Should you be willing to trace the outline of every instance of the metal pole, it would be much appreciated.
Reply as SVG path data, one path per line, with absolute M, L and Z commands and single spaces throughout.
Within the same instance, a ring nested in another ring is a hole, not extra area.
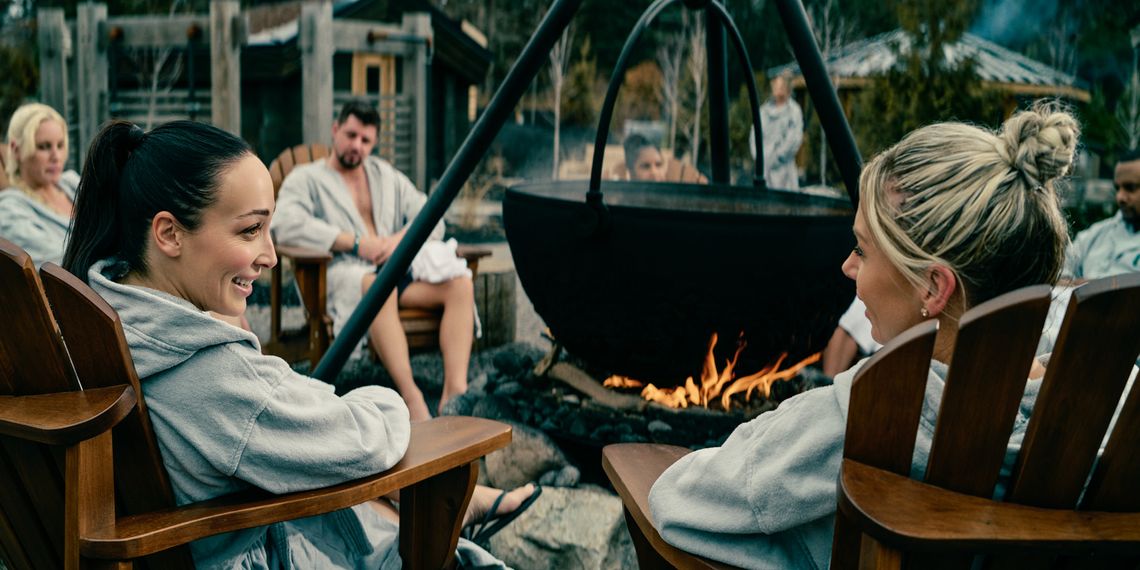
M 862 165 L 862 159 L 831 82 L 810 28 L 803 6 L 799 0 L 775 0 L 776 5 L 795 56 L 802 72 L 810 96 L 814 104 L 853 206 L 858 206 L 858 183 Z
M 707 6 L 705 19 L 706 31 L 706 45 L 709 87 L 709 132 L 710 158 L 712 181 L 719 184 L 730 184 L 729 135 L 729 99 L 727 77 L 727 55 L 724 25 L 718 15 L 713 13 L 713 8 Z M 699 149 L 693 149 L 695 160 L 699 153 Z
M 546 62 L 550 51 L 576 12 L 583 0 L 555 0 L 534 34 L 449 165 L 436 188 L 411 224 L 399 245 L 379 272 L 375 281 L 313 372 L 314 377 L 331 383 L 343 366 L 383 304 L 394 289 L 399 278 L 406 274 L 411 262 L 485 153 L 538 72 Z

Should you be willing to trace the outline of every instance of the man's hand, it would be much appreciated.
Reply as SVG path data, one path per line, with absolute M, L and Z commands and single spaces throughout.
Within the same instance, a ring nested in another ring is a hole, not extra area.
M 370 261 L 378 265 L 386 261 L 394 251 L 406 232 L 402 231 L 391 236 L 383 237 L 373 235 L 369 236 L 361 236 L 358 255 L 362 258 Z

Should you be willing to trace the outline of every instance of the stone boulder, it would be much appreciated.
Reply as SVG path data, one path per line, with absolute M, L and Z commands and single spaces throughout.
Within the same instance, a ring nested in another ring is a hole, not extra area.
M 529 570 L 556 569 L 607 570 L 615 568 L 637 568 L 636 555 L 627 530 L 621 502 L 617 496 L 599 487 L 584 485 L 576 488 L 544 488 L 541 497 L 525 512 L 491 538 L 489 551 L 513 568 Z
M 512 489 L 534 481 L 546 486 L 567 487 L 577 485 L 581 474 L 570 462 L 558 446 L 543 431 L 501 417 L 496 418 L 512 426 L 512 443 L 505 448 L 488 454 L 484 459 L 484 468 L 487 484 L 502 489 Z

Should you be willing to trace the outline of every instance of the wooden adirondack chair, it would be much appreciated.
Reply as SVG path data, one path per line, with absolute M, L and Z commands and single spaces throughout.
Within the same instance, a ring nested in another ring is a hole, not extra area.
M 1093 281 L 1073 293 L 1004 501 L 991 500 L 1049 300 L 1049 288 L 1043 285 L 1016 291 L 971 309 L 963 317 L 948 376 L 925 481 L 908 479 L 925 382 L 936 333 L 935 322 L 926 322 L 900 335 L 866 364 L 853 382 L 839 488 L 839 501 L 831 568 L 970 568 L 975 554 L 988 554 L 985 568 L 1135 567 L 1140 559 L 1140 409 L 1140 389 L 1131 389 L 1105 447 L 1100 449 L 1140 347 L 1140 273 Z M 727 568 L 667 545 L 654 528 L 647 502 L 649 489 L 660 473 L 689 450 L 669 446 L 621 443 L 604 449 L 603 466 L 621 497 L 642 568 Z
M 281 322 L 282 299 L 282 264 L 271 270 L 270 299 L 271 320 L 270 339 L 264 346 L 265 352 L 277 355 L 291 362 L 306 358 L 314 365 L 328 348 L 331 336 L 331 321 L 326 312 L 326 286 L 325 269 L 332 258 L 331 253 L 277 245 L 277 251 L 280 263 L 286 260 L 291 264 L 307 316 L 305 326 L 298 331 L 285 331 Z M 398 311 L 406 333 L 410 349 L 429 349 L 437 347 L 442 310 L 430 310 L 405 308 Z M 322 144 L 304 144 L 285 149 L 269 166 L 276 196 L 285 178 L 296 166 L 329 157 L 329 148 Z M 474 279 L 477 275 L 479 260 L 491 254 L 487 249 L 461 245 L 456 252 L 465 259 Z
M 331 487 L 283 495 L 254 491 L 176 507 L 120 324 L 114 311 L 83 283 L 59 267 L 48 263 L 42 270 L 42 285 L 27 254 L 0 238 L 0 305 L 10 309 L 11 322 L 0 333 L 0 482 L 0 557 L 8 568 L 128 567 L 141 558 L 151 568 L 193 568 L 186 544 L 199 538 L 334 511 L 400 490 L 401 507 L 400 553 L 407 568 L 452 567 L 461 522 L 475 485 L 479 457 L 510 443 L 510 428 L 494 421 L 465 417 L 440 418 L 413 425 L 410 449 L 401 461 L 389 471 Z

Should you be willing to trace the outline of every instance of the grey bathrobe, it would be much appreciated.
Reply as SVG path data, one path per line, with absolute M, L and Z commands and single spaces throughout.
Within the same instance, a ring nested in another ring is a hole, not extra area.
M 178 505 L 200 501 L 254 487 L 280 494 L 322 487 L 377 473 L 391 467 L 403 456 L 409 444 L 410 426 L 407 408 L 395 390 L 369 385 L 337 397 L 331 385 L 293 372 L 282 359 L 261 354 L 255 335 L 217 320 L 182 299 L 155 290 L 116 283 L 101 273 L 108 264 L 100 261 L 89 272 L 90 285 L 119 313 Z M 365 504 L 341 511 L 212 537 L 191 544 L 195 562 L 200 568 L 398 568 L 397 527 Z M 459 560 L 478 567 L 502 567 L 488 554 L 463 540 Z
M 784 401 L 778 408 L 739 426 L 721 447 L 704 449 L 689 454 L 667 469 L 652 487 L 649 499 L 654 520 L 664 540 L 689 552 L 745 568 L 772 569 L 823 569 L 829 567 L 837 500 L 837 486 L 852 380 L 868 359 L 864 359 L 849 370 L 836 376 L 834 385 L 811 390 Z M 910 477 L 922 480 L 925 472 L 947 370 L 946 365 L 932 360 L 917 435 Z M 1042 381 L 1028 380 L 1012 432 L 994 497 L 1003 497 Z M 1114 425 L 1138 373 L 1135 366 L 1112 419 Z M 1037 356 L 1047 366 L 1049 354 Z
M 38 266 L 46 262 L 62 263 L 71 221 L 69 217 L 61 215 L 18 188 L 12 187 L 0 191 L 0 236 L 11 241 L 26 251 Z M 73 202 L 80 175 L 70 169 L 62 174 L 59 186 Z
M 665 471 L 651 489 L 650 508 L 662 538 L 684 550 L 744 568 L 777 569 L 819 569 L 828 568 L 837 500 L 836 484 L 842 452 L 852 378 L 867 359 L 836 377 L 833 386 L 814 389 L 784 401 L 778 408 L 738 427 L 721 447 L 700 450 L 687 455 Z M 927 382 L 925 399 L 919 425 L 912 475 L 920 478 L 925 471 L 946 370 L 945 365 L 934 361 Z M 1013 432 L 1013 444 L 1021 441 L 1040 382 L 1030 381 Z
M 368 231 L 341 176 L 324 159 L 296 167 L 283 182 L 277 200 L 277 208 L 271 226 L 276 242 L 285 245 L 330 251 L 338 234 L 345 232 L 363 235 Z M 401 230 L 419 213 L 427 197 L 404 175 L 387 162 L 375 156 L 369 156 L 363 163 L 370 190 L 373 208 L 372 221 L 379 236 L 389 236 Z M 336 252 L 327 270 L 328 311 L 333 321 L 334 335 L 338 333 L 361 299 L 361 281 L 364 275 L 375 270 L 375 265 L 347 252 Z M 441 239 L 446 231 L 441 221 L 433 230 L 430 238 Z

